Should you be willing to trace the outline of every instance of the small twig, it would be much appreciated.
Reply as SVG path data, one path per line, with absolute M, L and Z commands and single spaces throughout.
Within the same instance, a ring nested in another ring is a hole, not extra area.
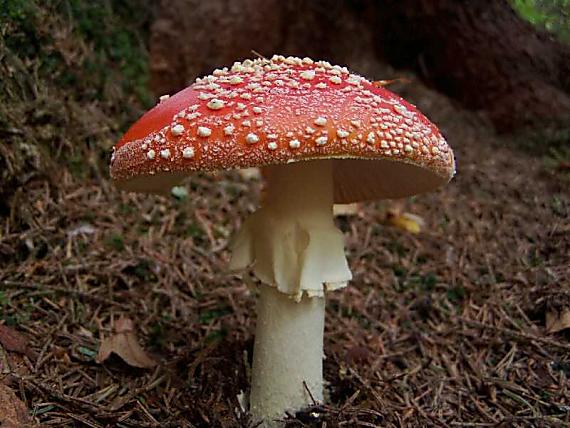
M 382 87 L 396 83 L 403 83 L 408 84 L 412 82 L 412 80 L 408 78 L 394 78 L 396 79 L 385 80 L 381 80 L 373 81 L 372 84 L 377 87 Z
M 570 427 L 570 423 L 560 420 L 567 415 L 565 414 L 554 414 L 556 415 L 540 416 L 516 416 L 506 417 L 501 420 L 497 422 L 470 422 L 454 421 L 449 424 L 454 426 L 471 427 L 494 427 L 509 423 L 520 421 L 538 421 L 551 422 L 557 424 L 557 426 Z
M 106 418 L 115 416 L 108 412 L 101 406 L 92 403 L 86 400 L 76 397 L 70 396 L 46 385 L 46 384 L 38 382 L 28 377 L 20 375 L 12 371 L 11 376 L 12 376 L 21 382 L 41 391 L 49 396 L 61 401 L 72 404 L 96 416 Z
M 110 299 L 92 295 L 88 293 L 77 290 L 70 289 L 62 287 L 53 286 L 36 283 L 26 283 L 9 280 L 4 280 L 0 283 L 2 287 L 9 288 L 22 288 L 39 290 L 50 293 L 60 293 L 79 297 L 88 300 L 90 300 L 96 303 L 109 305 L 119 307 L 123 309 L 127 308 L 123 305 Z
M 497 327 L 492 325 L 486 324 L 476 321 L 457 316 L 456 319 L 470 326 L 477 328 L 490 330 L 524 340 L 533 341 L 545 344 L 566 350 L 570 350 L 570 345 L 564 344 L 560 342 L 556 341 L 551 338 L 547 338 L 541 337 L 526 333 L 519 332 L 506 328 Z
M 161 383 L 166 379 L 166 374 L 158 378 L 155 378 L 160 368 L 158 366 L 153 375 L 154 380 L 141 387 L 133 389 L 116 403 L 110 406 L 110 410 L 115 412 L 119 410 L 137 396 L 144 392 L 147 392 L 153 389 Z
M 255 50 L 251 49 L 251 53 L 260 58 L 266 60 L 268 60 L 268 58 L 266 58 L 266 57 Z
M 1 344 L 0 346 L 0 374 L 6 374 L 11 372 L 11 370 L 9 360 L 7 354 Z
M 303 379 L 303 386 L 306 391 L 311 399 L 312 403 L 316 406 L 318 404 L 315 399 L 308 386 L 306 382 Z

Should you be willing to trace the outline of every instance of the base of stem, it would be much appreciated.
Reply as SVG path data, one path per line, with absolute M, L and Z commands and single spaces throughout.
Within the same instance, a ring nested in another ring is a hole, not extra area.
M 324 322 L 325 316 L 325 299 L 304 297 L 298 303 L 272 287 L 261 285 L 257 309 L 257 321 L 252 372 L 252 384 L 250 400 L 251 412 L 256 421 L 264 420 L 264 427 L 279 426 L 273 420 L 284 418 L 286 411 L 294 412 L 313 404 L 313 399 L 321 403 L 323 399 L 323 379 L 322 374 Z

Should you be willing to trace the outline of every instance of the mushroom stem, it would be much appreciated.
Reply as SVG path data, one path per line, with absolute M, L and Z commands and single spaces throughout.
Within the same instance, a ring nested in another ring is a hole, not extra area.
M 304 296 L 298 303 L 272 287 L 261 284 L 257 310 L 257 320 L 252 373 L 252 380 L 250 400 L 251 405 L 250 409 L 255 421 L 263 420 L 264 427 L 280 426 L 276 419 L 281 419 L 287 410 L 293 413 L 298 410 L 313 404 L 312 399 L 318 402 L 323 402 L 323 383 L 322 370 L 325 309 L 325 298 Z
M 263 207 L 247 219 L 233 242 L 230 269 L 243 269 L 253 264 L 253 272 L 261 282 L 272 287 L 262 286 L 258 307 L 258 318 L 252 374 L 251 411 L 256 419 L 264 419 L 266 426 L 271 426 L 269 420 L 283 417 L 286 411 L 294 412 L 313 403 L 303 384 L 304 380 L 315 400 L 322 400 L 322 379 L 324 296 L 326 291 L 343 287 L 351 278 L 344 251 L 343 234 L 334 226 L 333 210 L 333 188 L 332 161 L 313 161 L 270 167 L 266 170 L 267 184 Z

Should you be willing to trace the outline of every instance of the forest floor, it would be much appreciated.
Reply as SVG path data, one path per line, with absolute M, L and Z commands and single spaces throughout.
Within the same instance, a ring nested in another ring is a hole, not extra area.
M 337 218 L 346 237 L 348 258 L 355 277 L 348 289 L 329 294 L 325 339 L 328 404 L 291 420 L 291 426 L 381 426 L 570 426 L 570 338 L 568 331 L 548 334 L 544 318 L 567 325 L 570 296 L 570 199 L 567 177 L 546 161 L 494 136 L 477 116 L 458 110 L 445 98 L 414 82 L 403 91 L 441 127 L 456 153 L 459 174 L 443 189 L 399 203 L 396 208 L 420 216 L 426 224 L 418 235 L 390 225 L 386 214 L 397 206 L 392 202 L 362 204 L 358 214 Z M 5 400 L 23 401 L 35 421 L 48 426 L 132 427 L 155 426 L 248 426 L 239 398 L 247 391 L 255 317 L 255 293 L 236 276 L 226 272 L 228 239 L 257 204 L 261 182 L 234 173 L 190 178 L 187 197 L 163 198 L 117 192 L 103 171 L 99 179 L 78 179 L 64 167 L 58 181 L 36 180 L 21 188 L 11 200 L 9 213 L 1 220 L 0 327 L 2 381 L 18 395 L 18 399 L 4 390 Z M 115 335 L 120 318 L 130 319 L 144 352 L 131 345 L 131 365 L 115 357 L 97 363 L 97 353 L 103 339 Z
M 242 402 L 248 391 L 255 319 L 255 290 L 227 270 L 229 238 L 258 204 L 261 183 L 235 172 L 191 177 L 177 197 L 166 198 L 122 193 L 114 189 L 107 172 L 109 150 L 126 121 L 137 115 L 132 88 L 113 85 L 124 74 L 140 75 L 139 68 L 120 70 L 107 67 L 74 75 L 92 54 L 88 43 L 63 41 L 81 26 L 68 24 L 71 29 L 57 34 L 54 44 L 29 54 L 60 55 L 66 69 L 50 72 L 67 86 L 60 92 L 40 86 L 33 60 L 21 61 L 12 54 L 0 58 L 0 93 L 14 96 L 0 106 L 0 272 L 0 426 L 171 427 L 244 427 L 250 424 Z M 325 342 L 328 404 L 291 416 L 288 426 L 479 427 L 570 427 L 570 177 L 564 152 L 541 153 L 521 148 L 520 142 L 497 137 L 479 115 L 462 111 L 444 97 L 415 82 L 390 86 L 416 105 L 439 126 L 456 153 L 458 174 L 450 184 L 436 192 L 402 201 L 361 204 L 357 213 L 336 218 L 344 234 L 354 279 L 346 289 L 328 294 Z M 419 234 L 394 225 L 393 212 L 409 212 L 424 220 Z M 48 28 L 68 28 L 63 16 L 48 12 L 36 16 L 47 28 L 38 37 L 53 35 Z M 39 26 L 25 16 L 14 14 L 27 28 L 12 31 L 26 44 Z M 121 40 L 129 50 L 128 36 L 108 37 L 104 32 L 99 41 Z M 101 346 L 122 353 L 123 357 L 99 355 Z M 36 160 L 49 153 L 51 161 L 44 163 Z M 124 27 L 108 24 L 110 33 Z M 17 82 L 9 87 L 7 78 L 16 76 Z M 95 6 L 88 13 L 104 13 Z

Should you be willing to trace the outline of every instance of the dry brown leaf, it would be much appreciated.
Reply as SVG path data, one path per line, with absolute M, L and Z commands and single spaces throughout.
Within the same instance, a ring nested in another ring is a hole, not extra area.
M 387 219 L 387 223 L 402 230 L 415 234 L 419 233 L 424 226 L 425 226 L 425 222 L 422 217 L 418 216 L 418 215 L 406 212 L 388 211 L 386 221 Z
M 29 357 L 30 359 L 35 360 L 37 355 L 29 346 L 29 340 L 24 336 L 20 333 L 13 329 L 4 325 L 0 325 L 0 343 L 7 351 L 16 352 L 23 354 Z
M 546 329 L 548 333 L 553 333 L 561 331 L 570 328 L 570 308 L 565 308 L 562 310 L 553 310 L 546 312 Z
M 16 396 L 12 390 L 2 383 L 0 381 L 0 426 L 3 428 L 18 428 L 31 427 L 35 425 L 29 416 L 25 404 Z
M 112 353 L 114 353 L 131 366 L 139 368 L 152 368 L 158 363 L 150 357 L 148 355 L 139 344 L 134 329 L 134 322 L 128 318 L 120 318 L 115 325 L 115 333 L 113 336 L 103 339 L 96 360 L 99 364 L 107 360 Z

